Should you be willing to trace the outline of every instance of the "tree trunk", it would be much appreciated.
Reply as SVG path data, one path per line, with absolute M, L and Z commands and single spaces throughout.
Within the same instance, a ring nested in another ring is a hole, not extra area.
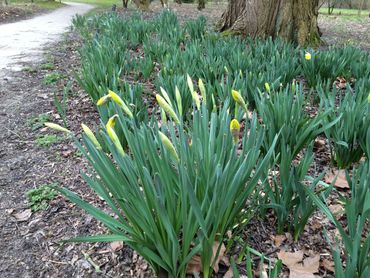
M 205 8 L 205 2 L 207 1 L 203 0 L 198 0 L 198 8 L 197 6 L 198 10 L 201 10 Z
M 241 34 L 250 36 L 254 38 L 258 37 L 265 38 L 270 36 L 273 38 L 280 37 L 288 41 L 295 42 L 303 46 L 307 45 L 316 46 L 320 43 L 320 38 L 317 20 L 318 14 L 318 8 L 319 0 L 229 0 L 228 7 L 223 14 L 219 23 L 219 29 L 227 34 Z
M 149 9 L 150 4 L 150 0 L 133 0 L 133 1 L 137 7 L 138 8 L 143 11 L 148 11 Z
M 128 6 L 128 0 L 122 0 L 123 5 L 123 9 L 124 7 L 126 9 Z

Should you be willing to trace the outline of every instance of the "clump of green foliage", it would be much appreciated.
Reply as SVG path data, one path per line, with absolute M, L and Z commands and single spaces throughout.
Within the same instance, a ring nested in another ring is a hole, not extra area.
M 26 124 L 32 129 L 32 131 L 36 130 L 44 126 L 44 123 L 50 121 L 50 117 L 48 114 L 44 113 L 42 113 L 35 117 L 28 119 Z
M 32 189 L 26 192 L 27 202 L 29 207 L 35 212 L 41 210 L 46 210 L 48 207 L 48 203 L 52 200 L 57 196 L 57 192 L 53 189 L 50 187 L 54 186 L 58 186 L 56 185 L 58 184 L 55 183 L 48 185 L 43 185 L 34 189 Z
M 42 136 L 37 137 L 35 141 L 38 146 L 44 147 L 48 147 L 55 143 L 62 141 L 65 138 L 55 135 L 51 134 L 47 134 Z

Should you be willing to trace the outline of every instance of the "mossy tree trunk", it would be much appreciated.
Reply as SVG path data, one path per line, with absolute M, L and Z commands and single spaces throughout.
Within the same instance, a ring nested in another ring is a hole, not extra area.
M 229 0 L 227 9 L 223 14 L 219 23 L 220 31 L 226 31 L 226 33 L 244 34 L 253 37 L 280 37 L 288 41 L 295 42 L 302 46 L 307 45 L 317 46 L 320 42 L 320 37 L 317 20 L 318 16 L 318 12 L 319 0 Z
M 205 4 L 206 0 L 198 0 L 198 8 L 197 6 L 198 10 L 201 10 L 205 8 Z
M 150 0 L 133 0 L 133 1 L 137 7 L 139 9 L 143 11 L 148 11 L 149 9 L 150 4 Z

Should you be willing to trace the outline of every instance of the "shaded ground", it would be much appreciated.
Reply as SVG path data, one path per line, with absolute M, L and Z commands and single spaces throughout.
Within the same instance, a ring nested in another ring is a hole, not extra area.
M 30 1 L 23 3 L 12 3 L 7 6 L 0 6 L 0 24 L 8 23 L 17 21 L 29 18 L 43 13 L 50 12 L 50 10 L 55 9 L 64 5 L 63 3 L 55 1 L 42 2 L 36 3 L 32 3 Z
M 98 123 L 96 111 L 87 95 L 80 89 L 73 79 L 73 72 L 79 68 L 78 52 L 79 39 L 71 32 L 62 41 L 47 47 L 43 61 L 35 64 L 25 64 L 25 70 L 18 72 L 7 72 L 0 80 L 0 149 L 0 223 L 2 240 L 0 242 L 0 269 L 1 277 L 152 277 L 147 264 L 134 252 L 129 247 L 116 244 L 85 244 L 60 246 L 60 240 L 80 235 L 104 233 L 104 229 L 96 221 L 62 197 L 58 197 L 50 202 L 49 209 L 30 214 L 24 193 L 43 184 L 57 183 L 73 190 L 98 206 L 103 206 L 102 202 L 94 196 L 83 182 L 79 172 L 87 166 L 68 138 L 64 138 L 48 147 L 41 147 L 36 142 L 37 138 L 53 132 L 42 127 L 32 130 L 31 120 L 43 113 L 48 115 L 50 121 L 62 124 L 61 117 L 55 109 L 53 103 L 53 92 L 61 94 L 67 85 L 72 84 L 68 99 L 67 121 L 70 129 L 78 134 L 80 130 L 79 123 L 84 122 L 92 127 Z M 317 212 L 312 218 L 299 242 L 294 243 L 288 234 L 282 239 L 276 240 L 273 219 L 267 216 L 267 220 L 254 220 L 249 226 L 244 239 L 249 239 L 250 245 L 274 259 L 279 248 L 293 251 L 305 249 L 308 256 L 310 251 L 320 252 L 322 259 L 330 258 L 329 250 L 322 234 L 324 226 L 330 230 L 332 226 Z M 202 14 L 208 16 L 215 22 L 223 10 L 217 6 L 212 6 L 201 12 L 186 5 L 174 6 L 182 21 Z M 334 41 L 335 30 L 330 29 L 331 23 L 320 19 L 325 38 Z M 50 73 L 58 73 L 58 78 L 52 86 L 43 84 Z M 321 266 L 320 277 L 330 277 L 330 270 Z M 327 150 L 324 146 L 323 157 L 327 156 Z M 352 40 L 359 39 L 353 35 Z M 156 5 L 153 10 L 159 10 Z

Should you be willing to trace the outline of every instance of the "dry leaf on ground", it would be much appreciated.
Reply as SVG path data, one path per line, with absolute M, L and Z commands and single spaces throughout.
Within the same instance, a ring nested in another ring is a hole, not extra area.
M 25 221 L 26 221 L 31 217 L 32 213 L 31 209 L 27 209 L 21 212 L 15 213 L 13 215 L 16 219 L 18 222 Z
M 202 267 L 201 259 L 199 254 L 195 254 L 191 259 L 188 264 L 186 271 L 187 274 L 192 274 L 197 273 L 198 275 L 201 273 Z M 219 267 L 219 263 L 221 260 L 228 263 L 228 259 L 224 258 L 226 248 L 224 244 L 221 244 L 220 250 L 218 256 L 215 261 L 213 268 L 216 274 L 217 272 L 218 274 Z M 212 249 L 213 249 L 213 253 L 211 261 L 213 262 L 214 259 L 217 253 L 219 246 L 220 243 L 216 241 L 213 246 Z
M 314 255 L 314 256 L 303 259 L 304 254 L 303 251 L 290 252 L 280 251 L 278 254 L 278 258 L 282 260 L 283 264 L 289 268 L 290 272 L 289 278 L 316 277 L 312 274 L 319 272 L 320 255 L 318 254 Z
M 329 171 L 329 173 L 325 176 L 324 181 L 329 184 L 331 184 L 335 181 L 334 185 L 336 188 L 345 189 L 349 189 L 349 186 L 347 181 L 346 178 L 345 170 L 337 170 L 333 171 Z
M 322 263 L 321 264 L 322 267 L 327 270 L 333 273 L 334 273 L 335 269 L 334 268 L 334 262 L 330 260 L 326 259 L 323 259 Z
M 111 242 L 110 245 L 110 249 L 114 252 L 118 251 L 122 249 L 124 245 L 122 241 L 113 241 L 115 242 Z
M 285 235 L 275 235 L 277 236 L 273 236 L 272 238 L 276 247 L 280 247 L 282 244 L 287 238 Z

